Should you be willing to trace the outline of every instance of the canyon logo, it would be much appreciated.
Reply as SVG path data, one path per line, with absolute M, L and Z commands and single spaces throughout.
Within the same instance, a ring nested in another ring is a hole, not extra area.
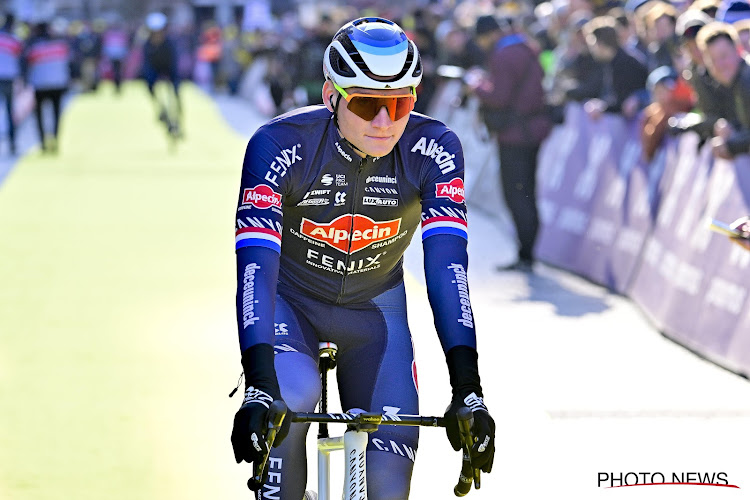
M 261 209 L 266 209 L 272 207 L 272 206 L 281 207 L 281 195 L 272 190 L 272 188 L 267 185 L 261 184 L 253 188 L 244 189 L 243 193 L 242 204 L 245 205 L 250 204 Z
M 401 218 L 387 221 L 375 221 L 366 216 L 358 214 L 347 214 L 338 217 L 329 223 L 318 223 L 303 217 L 300 228 L 300 233 L 314 240 L 322 242 L 344 253 L 352 254 L 373 244 L 393 237 L 399 234 Z

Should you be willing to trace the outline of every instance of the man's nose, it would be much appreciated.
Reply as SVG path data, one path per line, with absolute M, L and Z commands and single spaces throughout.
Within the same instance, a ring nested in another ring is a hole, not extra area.
M 375 127 L 385 127 L 390 126 L 393 122 L 391 119 L 386 106 L 382 106 L 372 121 L 372 125 Z

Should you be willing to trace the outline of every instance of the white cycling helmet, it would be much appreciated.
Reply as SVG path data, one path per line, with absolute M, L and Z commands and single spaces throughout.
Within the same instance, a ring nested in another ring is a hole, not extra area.
M 416 88 L 420 83 L 423 72 L 420 57 L 416 46 L 413 41 L 409 40 L 403 30 L 393 22 L 386 19 L 374 17 L 365 17 L 349 22 L 338 31 L 325 51 L 323 65 L 324 75 L 340 88 L 359 87 L 373 89 L 387 89 L 409 87 Z
M 151 31 L 159 31 L 165 28 L 167 23 L 167 16 L 160 12 L 153 12 L 148 14 L 145 20 L 146 27 Z

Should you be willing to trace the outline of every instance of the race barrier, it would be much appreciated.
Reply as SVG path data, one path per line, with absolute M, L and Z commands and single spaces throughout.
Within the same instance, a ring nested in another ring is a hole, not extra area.
M 536 250 L 539 260 L 573 272 L 632 299 L 666 336 L 709 360 L 743 376 L 750 374 L 750 315 L 747 311 L 748 291 L 750 280 L 750 252 L 730 242 L 727 237 L 709 230 L 707 221 L 713 218 L 728 222 L 750 213 L 750 157 L 742 156 L 732 161 L 714 159 L 709 146 L 699 147 L 698 137 L 693 133 L 667 138 L 652 162 L 643 161 L 637 120 L 627 121 L 619 116 L 607 115 L 596 121 L 590 120 L 579 105 L 569 105 L 565 122 L 554 130 L 540 151 L 538 178 L 538 197 L 542 224 Z

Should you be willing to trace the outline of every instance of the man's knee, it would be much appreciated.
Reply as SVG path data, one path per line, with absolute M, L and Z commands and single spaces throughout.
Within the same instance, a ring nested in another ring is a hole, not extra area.
M 397 453 L 389 451 L 367 451 L 367 462 L 368 474 L 368 498 L 372 500 L 405 500 L 409 495 L 413 464 L 413 460 L 407 456 L 402 456 Z
M 283 352 L 275 356 L 275 366 L 282 396 L 288 407 L 294 411 L 314 411 L 315 407 L 321 396 L 321 383 L 316 362 L 309 355 L 298 352 Z

